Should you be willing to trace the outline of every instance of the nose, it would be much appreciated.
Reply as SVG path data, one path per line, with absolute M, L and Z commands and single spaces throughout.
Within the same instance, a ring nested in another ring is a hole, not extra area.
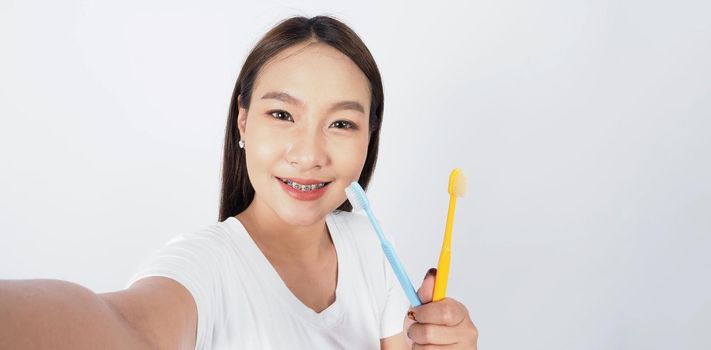
M 293 166 L 297 167 L 299 171 L 303 172 L 317 168 L 322 168 L 328 163 L 329 157 L 325 139 L 321 132 L 317 130 L 308 130 L 305 128 L 297 128 L 292 134 L 286 154 L 286 160 Z

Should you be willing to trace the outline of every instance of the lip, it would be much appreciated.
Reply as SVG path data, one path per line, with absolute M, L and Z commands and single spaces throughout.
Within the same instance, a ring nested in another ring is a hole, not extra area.
M 278 182 L 281 187 L 288 195 L 297 200 L 304 201 L 312 201 L 318 199 L 324 195 L 328 189 L 330 185 L 330 183 L 323 187 L 319 189 L 306 192 L 303 192 L 292 187 L 281 181 L 278 177 L 273 178 Z M 304 180 L 293 178 L 287 178 L 298 183 L 306 185 L 315 184 L 329 181 L 315 181 L 307 182 L 310 181 L 300 182 Z

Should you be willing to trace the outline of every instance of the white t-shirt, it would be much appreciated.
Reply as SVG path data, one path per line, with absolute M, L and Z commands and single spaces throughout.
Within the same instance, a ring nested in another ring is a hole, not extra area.
M 172 239 L 141 266 L 128 285 L 143 277 L 162 276 L 171 278 L 182 284 L 192 295 L 197 306 L 198 317 L 196 349 L 379 349 L 379 340 L 401 332 L 408 307 L 408 301 L 380 248 L 380 244 L 365 215 L 336 210 L 325 218 L 338 256 L 338 276 L 335 302 L 319 314 L 305 305 L 292 293 L 237 219 L 232 217 L 194 233 L 182 234 Z

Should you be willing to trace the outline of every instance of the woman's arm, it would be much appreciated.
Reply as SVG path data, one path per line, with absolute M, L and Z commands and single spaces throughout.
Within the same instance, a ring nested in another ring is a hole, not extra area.
M 170 279 L 159 277 L 150 277 L 137 281 L 128 289 L 114 293 L 97 294 L 86 288 L 70 282 L 54 280 L 12 280 L 0 281 L 0 349 L 156 349 L 161 348 L 194 349 L 197 314 L 193 298 L 183 286 Z

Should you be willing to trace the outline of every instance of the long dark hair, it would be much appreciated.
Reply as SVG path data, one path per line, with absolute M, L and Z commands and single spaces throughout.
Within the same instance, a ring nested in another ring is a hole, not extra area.
M 366 190 L 374 170 L 377 158 L 380 128 L 382 123 L 383 105 L 383 91 L 381 77 L 376 64 L 369 50 L 355 32 L 339 20 L 325 16 L 317 16 L 311 18 L 295 17 L 284 20 L 272 29 L 257 43 L 248 56 L 236 81 L 231 100 L 226 128 L 223 158 L 219 221 L 223 221 L 229 217 L 234 216 L 246 209 L 253 200 L 255 192 L 248 177 L 245 153 L 237 146 L 240 139 L 238 127 L 239 97 L 243 108 L 248 109 L 250 104 L 253 85 L 261 67 L 274 56 L 285 49 L 308 40 L 315 40 L 326 44 L 338 50 L 347 56 L 356 64 L 369 80 L 371 95 L 369 123 L 370 139 L 365 163 L 358 182 Z M 352 211 L 352 205 L 346 200 L 337 209 L 345 211 Z

